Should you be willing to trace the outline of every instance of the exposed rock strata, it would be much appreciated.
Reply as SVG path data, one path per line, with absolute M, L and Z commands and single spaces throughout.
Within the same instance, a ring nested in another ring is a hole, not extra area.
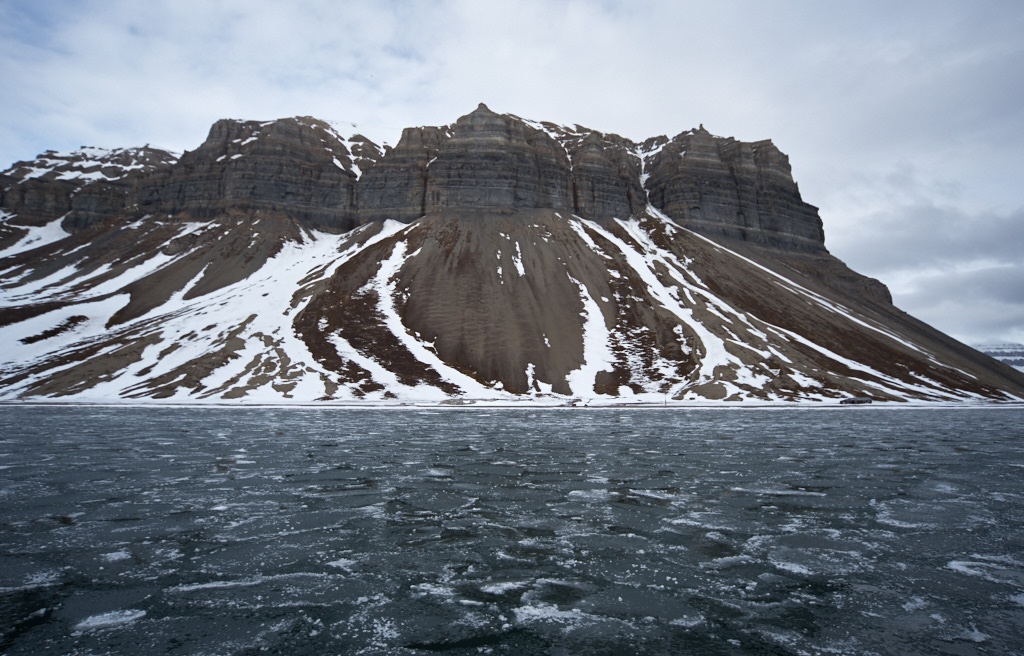
M 578 215 L 598 220 L 636 216 L 646 209 L 647 199 L 642 183 L 643 164 L 635 154 L 636 145 L 616 135 L 606 135 L 596 132 L 591 132 L 574 145 L 566 145 L 571 156 L 573 169 L 574 211 Z
M 683 225 L 704 234 L 734 237 L 780 248 L 794 248 L 804 250 L 822 250 L 824 242 L 822 223 L 815 208 L 803 202 L 792 176 L 788 158 L 769 140 L 747 143 L 715 137 L 702 128 L 679 135 L 647 156 L 647 190 L 652 204 Z
M 482 105 L 476 111 L 459 119 L 454 125 L 451 137 L 442 144 L 428 170 L 426 193 L 426 214 L 449 208 L 497 211 L 549 208 L 571 210 L 571 166 L 563 148 L 546 133 L 512 117 L 496 114 Z
M 406 223 L 416 220 L 426 212 L 427 168 L 437 156 L 440 145 L 450 136 L 447 129 L 434 127 L 421 127 L 404 129 L 398 144 L 383 157 L 379 163 L 365 172 L 359 182 L 359 219 L 363 223 L 390 219 Z
M 703 234 L 731 237 L 783 249 L 824 251 L 822 224 L 814 207 L 803 202 L 786 158 L 769 140 L 750 143 L 716 137 L 701 128 L 668 139 L 658 136 L 638 145 L 628 139 L 583 128 L 531 122 L 515 116 L 495 113 L 482 105 L 450 126 L 406 128 L 398 144 L 385 152 L 360 134 L 346 140 L 325 122 L 306 117 L 263 122 L 218 120 L 201 146 L 175 161 L 149 149 L 150 164 L 122 177 L 103 177 L 84 186 L 63 179 L 60 169 L 37 179 L 19 179 L 19 171 L 33 170 L 31 163 L 22 163 L 0 177 L 0 205 L 30 225 L 66 215 L 65 228 L 74 231 L 110 215 L 181 214 L 196 219 L 210 219 L 230 209 L 241 211 L 264 210 L 288 214 L 307 226 L 342 232 L 362 223 L 392 219 L 407 223 L 446 209 L 476 209 L 499 214 L 529 209 L 556 209 L 597 221 L 638 216 L 649 203 L 680 223 Z
M 79 230 L 107 217 L 121 214 L 134 203 L 133 188 L 139 178 L 151 172 L 171 167 L 177 159 L 170 152 L 147 147 L 107 150 L 85 147 L 69 153 L 47 152 L 30 162 L 19 162 L 0 174 L 0 208 L 15 214 L 19 225 L 40 225 L 61 217 L 67 230 Z
M 334 230 L 348 230 L 356 224 L 356 180 L 361 166 L 372 166 L 378 157 L 365 139 L 357 136 L 352 139 L 363 146 L 355 157 L 341 137 L 325 122 L 308 117 L 264 122 L 223 120 L 214 124 L 206 141 L 197 150 L 185 153 L 174 168 L 146 177 L 138 186 L 139 211 L 172 215 L 183 214 L 199 219 L 210 219 L 229 209 L 286 212 L 305 225 Z

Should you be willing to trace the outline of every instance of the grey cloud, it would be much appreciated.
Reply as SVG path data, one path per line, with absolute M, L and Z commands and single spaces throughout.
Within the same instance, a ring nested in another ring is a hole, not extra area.
M 971 303 L 986 302 L 1008 304 L 1024 304 L 1024 267 L 1004 266 L 961 272 L 952 272 L 917 278 L 915 283 L 916 289 L 906 295 L 908 299 L 912 299 L 915 304 L 921 306 L 939 304 L 950 298 L 963 300 Z
M 922 203 L 888 210 L 863 217 L 854 230 L 847 230 L 845 240 L 830 249 L 858 271 L 877 278 L 890 285 L 896 305 L 913 315 L 966 342 L 973 343 L 1024 339 L 1024 208 L 1008 213 L 984 212 L 974 216 L 958 208 Z
M 878 274 L 925 267 L 948 269 L 981 260 L 1024 267 L 1024 208 L 1005 214 L 989 212 L 973 216 L 958 208 L 919 204 L 907 207 L 894 208 L 863 218 L 837 250 L 850 254 L 849 260 L 854 265 Z
M 966 275 L 937 276 L 925 281 L 919 281 L 915 291 L 894 297 L 896 304 L 911 314 L 967 343 L 975 344 L 1008 341 L 1024 342 L 1024 306 L 1019 293 L 1010 288 L 1014 285 L 1024 286 L 1024 276 L 1017 270 L 1012 272 L 986 272 L 980 276 Z M 994 283 L 994 287 L 978 284 L 983 282 Z M 1000 282 L 991 278 L 1004 278 Z

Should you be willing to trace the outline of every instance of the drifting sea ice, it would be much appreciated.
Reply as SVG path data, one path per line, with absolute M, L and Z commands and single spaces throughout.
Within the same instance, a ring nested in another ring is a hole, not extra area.
M 467 409 L 135 408 L 4 406 L 0 408 L 3 531 L 0 535 L 0 593 L 6 654 L 107 653 L 130 645 L 139 652 L 217 653 L 266 650 L 295 653 L 587 653 L 601 650 L 637 654 L 692 653 L 978 654 L 1014 653 L 1024 624 L 1024 521 L 1020 515 L 1021 409 L 772 409 L 618 410 Z

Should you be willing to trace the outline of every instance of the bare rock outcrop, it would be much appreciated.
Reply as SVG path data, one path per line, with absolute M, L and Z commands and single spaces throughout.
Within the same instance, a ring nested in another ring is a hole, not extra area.
M 651 204 L 688 228 L 710 236 L 731 238 L 789 251 L 826 252 L 818 210 L 802 200 L 786 156 L 770 141 L 744 142 L 712 135 L 701 127 L 669 139 L 659 136 L 640 143 L 585 128 L 532 122 L 509 114 L 497 114 L 482 104 L 450 126 L 406 128 L 397 146 L 385 151 L 361 135 L 344 138 L 328 123 L 307 116 L 263 122 L 222 120 L 213 125 L 205 143 L 178 159 L 155 149 L 116 150 L 100 156 L 83 151 L 71 157 L 49 153 L 0 174 L 0 207 L 18 216 L 19 223 L 35 225 L 63 216 L 65 229 L 80 230 L 107 216 L 180 215 L 207 221 L 229 212 L 271 211 L 291 216 L 306 226 L 335 231 L 389 219 L 407 223 L 436 212 L 450 210 L 482 211 L 489 215 L 514 213 L 522 210 L 553 209 L 600 221 L 638 216 Z
M 512 116 L 497 114 L 481 104 L 474 112 L 460 118 L 451 128 L 424 127 L 405 129 L 398 145 L 359 181 L 360 218 L 362 222 L 387 219 L 409 222 L 431 213 L 446 209 L 484 210 L 496 213 L 543 208 L 573 211 L 571 166 L 565 149 L 548 134 Z
M 131 148 L 108 150 L 84 146 L 78 150 L 66 153 L 47 151 L 34 160 L 19 162 L 0 174 L 0 208 L 18 216 L 18 223 L 25 225 L 38 225 L 63 217 L 63 228 L 72 231 L 82 229 L 109 216 L 122 213 L 133 202 L 133 189 L 139 178 L 149 173 L 170 168 L 177 159 L 172 153 L 151 147 Z
M 359 221 L 391 219 L 408 222 L 445 209 L 485 210 L 490 213 L 511 213 L 526 209 L 557 209 L 595 220 L 638 216 L 650 203 L 687 227 L 707 235 L 729 237 L 787 250 L 824 251 L 823 229 L 816 208 L 802 201 L 787 158 L 770 140 L 751 143 L 713 136 L 702 127 L 681 134 L 670 140 L 660 136 L 639 144 L 616 135 L 546 123 L 535 124 L 508 114 L 498 114 L 481 105 L 450 127 L 406 129 L 398 145 L 358 182 Z
M 546 133 L 530 126 L 515 117 L 497 114 L 481 104 L 475 111 L 459 119 L 454 125 L 451 136 L 440 148 L 428 171 L 426 202 L 427 214 L 446 208 L 509 211 L 521 209 L 572 209 L 571 165 L 564 149 Z
M 646 208 L 647 200 L 642 184 L 643 165 L 635 153 L 635 144 L 616 135 L 607 135 L 597 132 L 590 132 L 576 144 L 567 147 L 572 158 L 574 193 L 574 212 L 581 216 L 595 219 L 624 218 L 637 215 Z
M 359 183 L 359 218 L 361 223 L 391 219 L 406 223 L 413 221 L 425 214 L 427 168 L 435 158 L 441 145 L 449 136 L 448 129 L 436 127 L 405 128 L 398 144 L 392 149 L 374 166 L 365 172 Z
M 732 237 L 785 249 L 824 250 L 824 235 L 817 209 L 803 201 L 792 175 L 788 159 L 770 140 L 749 143 L 713 136 L 702 127 L 680 134 L 647 156 L 647 192 L 652 204 L 687 227 L 704 234 Z
M 338 231 L 348 230 L 356 224 L 356 181 L 361 168 L 374 164 L 373 150 L 364 138 L 354 136 L 353 141 L 361 146 L 358 156 L 353 157 L 353 149 L 326 122 L 306 117 L 263 122 L 222 120 L 214 124 L 206 141 L 197 150 L 185 153 L 173 168 L 148 177 L 139 184 L 138 195 L 139 209 L 151 213 L 184 214 L 197 219 L 212 219 L 230 209 L 283 211 L 308 226 Z

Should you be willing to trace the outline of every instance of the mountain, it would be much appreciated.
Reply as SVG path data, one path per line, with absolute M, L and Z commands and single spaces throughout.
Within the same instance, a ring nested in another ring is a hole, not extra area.
M 153 148 L 46 153 L 33 162 L 19 162 L 0 175 L 0 399 L 310 402 L 443 402 L 594 399 L 605 402 L 730 401 L 833 401 L 853 395 L 885 400 L 1019 400 L 1024 398 L 1024 376 L 895 309 L 885 285 L 852 271 L 827 251 L 819 211 L 802 200 L 787 158 L 771 141 L 743 142 L 698 129 L 639 142 L 581 127 L 533 122 L 481 106 L 449 126 L 407 128 L 396 146 L 381 148 L 362 135 L 343 136 L 329 123 L 304 116 L 265 122 L 218 120 L 203 145 L 180 156 Z
M 1024 372 L 1024 344 L 1016 343 L 996 343 L 992 344 L 977 345 L 973 347 L 983 353 L 1013 367 L 1019 371 Z

